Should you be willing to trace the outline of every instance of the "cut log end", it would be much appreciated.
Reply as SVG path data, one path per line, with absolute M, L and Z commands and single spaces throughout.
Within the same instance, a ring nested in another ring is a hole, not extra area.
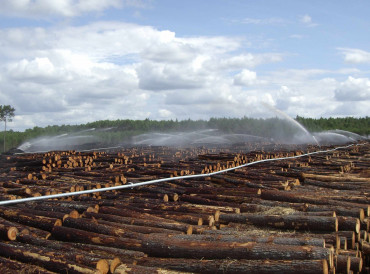
M 18 229 L 15 227 L 10 227 L 7 232 L 7 236 L 9 240 L 13 241 L 14 239 L 15 241 L 18 233 Z
M 114 273 L 114 272 L 119 265 L 121 264 L 121 260 L 117 257 L 115 257 L 110 263 L 110 273 Z
M 96 265 L 96 269 L 102 273 L 102 274 L 106 274 L 110 271 L 110 267 L 108 261 L 105 259 L 100 259 L 97 263 Z
M 327 260 L 322 260 L 323 270 L 323 274 L 328 274 L 329 272 L 328 264 Z

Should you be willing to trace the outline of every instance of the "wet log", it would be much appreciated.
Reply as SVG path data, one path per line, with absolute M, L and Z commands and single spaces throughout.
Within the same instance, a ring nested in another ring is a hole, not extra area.
M 326 260 L 300 260 L 296 261 L 290 260 L 281 261 L 277 260 L 243 260 L 245 259 L 238 260 L 226 259 L 220 260 L 216 260 L 171 258 L 151 258 L 149 257 L 138 260 L 137 264 L 142 266 L 155 267 L 160 267 L 177 271 L 196 273 L 207 273 L 211 274 L 216 273 L 251 273 L 272 274 L 279 273 L 294 274 L 292 273 L 313 274 L 319 273 L 328 274 L 328 264 Z
M 149 274 L 154 273 L 152 274 L 159 273 L 167 273 L 171 274 L 171 272 L 167 270 L 160 267 L 151 267 L 141 266 L 134 264 L 120 264 L 120 265 L 116 267 L 113 273 L 114 274 L 119 274 L 138 273 L 136 274 L 143 273 L 147 273 Z
M 1 256 L 16 260 L 21 262 L 34 264 L 45 268 L 49 270 L 54 271 L 61 273 L 96 273 L 96 269 L 81 265 L 80 264 L 63 259 L 60 257 L 56 258 L 54 253 L 49 254 L 41 249 L 34 246 L 16 244 L 18 245 L 13 245 L 2 243 L 0 241 L 0 254 Z
M 234 222 L 255 225 L 253 226 L 272 227 L 280 229 L 282 228 L 298 230 L 315 231 L 338 231 L 338 220 L 334 217 L 311 216 L 289 215 L 264 215 L 242 214 L 220 214 L 220 221 L 225 223 Z
M 42 230 L 51 231 L 54 226 L 60 226 L 63 222 L 59 219 L 33 215 L 34 214 L 22 213 L 18 210 L 17 212 L 14 208 L 12 209 L 8 208 L 0 207 L 0 216 L 8 220 L 27 225 L 33 227 L 38 228 Z
M 245 242 L 268 243 L 268 244 L 285 245 L 296 245 L 301 246 L 306 245 L 322 247 L 325 247 L 325 240 L 322 238 L 313 238 L 313 236 L 287 235 L 288 236 L 283 235 L 281 236 L 277 235 L 269 236 L 247 235 L 224 235 L 202 234 L 188 235 L 179 234 L 175 235 L 169 235 L 167 236 L 174 239 L 187 240 L 197 241 L 230 242 L 237 242 L 241 243 Z
M 54 272 L 48 271 L 48 270 L 42 267 L 31 264 L 24 263 L 14 260 L 6 258 L 0 257 L 0 273 L 29 273 L 48 274 L 56 273 Z
M 124 230 L 124 229 L 97 222 L 99 221 L 83 218 L 76 219 L 72 218 L 66 218 L 63 222 L 63 226 L 74 228 L 82 230 L 89 231 L 101 234 L 103 234 L 120 237 L 133 238 L 139 238 L 140 235 L 136 232 Z
M 130 217 L 128 218 L 120 218 L 123 222 L 125 219 L 127 224 L 139 225 L 143 225 L 173 230 L 176 230 L 190 234 L 192 233 L 192 226 L 190 225 L 163 218 L 157 217 L 152 216 L 148 214 L 141 214 L 137 212 L 129 210 L 122 210 L 110 207 L 101 207 L 99 210 L 99 214 L 102 213 L 108 215 L 115 215 L 118 217 Z M 109 218 L 108 216 L 104 216 L 104 218 Z
M 212 242 L 202 241 L 197 241 L 179 240 L 168 237 L 162 237 L 156 236 L 143 239 L 143 247 L 146 253 L 151 256 L 160 257 L 204 258 L 205 259 L 222 259 L 226 258 L 237 259 L 251 259 L 256 260 L 261 259 L 282 260 L 287 259 L 292 260 L 325 259 L 333 262 L 332 252 L 328 249 L 320 247 L 308 246 L 299 246 L 277 245 L 251 242 L 245 243 Z
M 0 238 L 3 240 L 8 240 L 12 241 L 16 239 L 18 233 L 18 229 L 16 227 L 12 226 L 10 226 L 3 224 L 0 223 Z
M 135 239 L 110 236 L 82 230 L 78 229 L 61 226 L 57 226 L 53 228 L 52 233 L 53 238 L 60 240 L 72 242 L 77 242 L 91 244 L 106 246 L 110 247 L 121 248 L 139 251 L 142 251 L 142 246 L 141 241 Z

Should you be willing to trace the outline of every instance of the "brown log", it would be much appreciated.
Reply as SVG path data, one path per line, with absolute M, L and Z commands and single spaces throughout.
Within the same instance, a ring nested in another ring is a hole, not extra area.
M 338 273 L 349 273 L 351 265 L 351 260 L 349 256 L 341 255 L 336 255 L 334 256 L 335 268 Z
M 45 268 L 31 264 L 28 264 L 24 263 L 14 260 L 6 258 L 0 257 L 0 273 L 34 273 L 45 274 L 49 274 L 56 273 L 46 270 Z
M 0 238 L 4 240 L 8 240 L 12 241 L 16 239 L 18 233 L 18 229 L 16 227 L 12 226 L 5 225 L 0 223 Z
M 177 271 L 196 273 L 207 273 L 211 274 L 216 273 L 253 273 L 270 274 L 281 273 L 292 274 L 294 273 L 311 274 L 321 273 L 328 274 L 328 265 L 326 260 L 300 260 L 296 261 L 288 260 L 283 261 L 275 260 L 247 260 L 243 259 L 239 260 L 226 259 L 220 260 L 193 259 L 171 258 L 151 258 L 150 257 L 141 259 L 136 263 L 139 265 L 151 267 L 160 267 Z
M 359 272 L 359 274 L 362 270 L 363 266 L 363 259 L 361 257 L 357 257 L 351 256 L 350 259 L 350 269 L 354 272 Z
M 188 235 L 179 234 L 175 235 L 168 235 L 168 237 L 175 239 L 197 241 L 232 242 L 240 242 L 238 243 L 249 242 L 264 243 L 282 245 L 308 245 L 312 246 L 325 247 L 325 240 L 322 238 L 314 238 L 310 235 L 311 236 L 300 236 L 298 235 L 294 236 L 290 235 L 286 236 L 284 235 L 280 236 L 278 235 L 268 236 L 246 235 L 222 235 L 202 234 Z
M 6 257 L 20 261 L 25 263 L 29 263 L 44 267 L 45 268 L 52 271 L 56 271 L 60 273 L 96 273 L 96 269 L 85 266 L 66 260 L 61 257 L 56 258 L 54 253 L 49 254 L 34 246 L 24 245 L 19 244 L 15 245 L 6 244 L 0 242 L 0 255 Z
M 51 231 L 54 226 L 60 226 L 63 222 L 59 219 L 33 215 L 34 214 L 22 213 L 21 212 L 21 211 L 13 209 L 8 208 L 0 207 L 0 216 L 4 218 L 5 219 L 23 224 L 34 227 L 44 230 L 49 231 Z
M 77 242 L 90 244 L 101 245 L 111 247 L 122 248 L 134 250 L 138 251 L 142 251 L 142 246 L 141 241 L 135 239 L 109 236 L 92 232 L 61 226 L 55 226 L 52 231 L 52 236 L 57 239 L 72 242 Z
M 338 221 L 338 230 L 343 231 L 351 231 L 351 230 L 357 233 L 361 232 L 360 231 L 360 221 L 358 218 L 348 217 L 339 216 L 337 217 Z
M 228 223 L 229 222 L 238 222 L 247 224 L 251 224 L 257 226 L 267 226 L 276 228 L 281 229 L 281 228 L 298 230 L 315 231 L 338 231 L 338 223 L 337 219 L 333 217 L 311 216 L 289 215 L 263 215 L 241 214 L 220 214 L 220 221 Z
M 66 218 L 63 222 L 63 226 L 65 226 L 82 230 L 89 231 L 101 234 L 103 234 L 120 237 L 133 238 L 139 238 L 139 236 L 137 232 L 129 231 L 119 228 L 105 224 L 99 223 L 98 221 L 89 219 L 81 218 L 77 219 L 71 218 Z
M 181 231 L 190 234 L 192 233 L 192 226 L 190 225 L 163 218 L 157 217 L 152 216 L 148 214 L 141 214 L 137 212 L 129 210 L 123 210 L 110 207 L 101 207 L 98 213 L 103 213 L 107 215 L 114 215 L 124 217 L 132 217 L 136 219 L 127 219 L 129 224 L 140 225 L 144 225 L 162 228 Z M 122 222 L 125 218 L 121 218 Z M 103 216 L 106 217 L 108 216 Z
M 326 259 L 332 261 L 332 254 L 330 250 L 325 248 L 308 246 L 298 246 L 276 245 L 261 243 L 250 242 L 246 243 L 209 242 L 205 241 L 197 241 L 179 240 L 167 237 L 157 237 L 151 238 L 143 239 L 143 247 L 149 255 L 159 257 L 171 257 L 194 258 L 217 259 L 229 258 L 236 259 L 262 259 L 283 260 L 288 258 L 292 260 L 297 259 L 305 260 L 306 259 Z

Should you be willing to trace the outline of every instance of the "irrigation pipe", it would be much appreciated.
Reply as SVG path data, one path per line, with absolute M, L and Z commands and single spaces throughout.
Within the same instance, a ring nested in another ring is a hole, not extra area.
M 271 159 L 267 159 L 251 162 L 234 167 L 226 169 L 219 171 L 203 174 L 188 175 L 175 177 L 165 178 L 153 180 L 137 183 L 133 183 L 129 182 L 128 184 L 117 186 L 103 188 L 97 189 L 87 190 L 58 194 L 24 198 L 12 200 L 0 201 L 0 205 L 6 205 L 27 202 L 49 199 L 80 195 L 114 190 L 118 190 L 148 185 L 176 180 L 187 179 L 207 177 L 227 172 L 249 166 L 265 162 L 277 161 L 281 160 L 292 159 L 303 157 L 316 154 L 325 153 L 338 150 L 348 148 L 357 145 L 365 145 L 363 144 L 350 144 L 350 145 L 338 147 L 332 149 L 316 151 L 294 156 L 290 156 Z

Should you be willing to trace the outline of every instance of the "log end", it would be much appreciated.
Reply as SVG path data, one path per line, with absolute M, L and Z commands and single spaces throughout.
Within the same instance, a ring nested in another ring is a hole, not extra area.
M 191 225 L 189 225 L 186 232 L 187 235 L 192 235 L 193 231 L 193 226 Z
M 114 272 L 119 265 L 121 264 L 121 260 L 117 257 L 115 257 L 110 263 L 110 273 L 114 273 Z
M 8 239 L 12 241 L 16 239 L 18 233 L 18 229 L 15 227 L 10 227 L 7 232 L 7 235 Z
M 329 272 L 328 264 L 327 260 L 322 260 L 323 272 L 323 274 L 328 274 Z
M 96 269 L 102 273 L 102 274 L 106 274 L 110 271 L 110 267 L 108 261 L 105 259 L 100 259 L 96 264 Z

